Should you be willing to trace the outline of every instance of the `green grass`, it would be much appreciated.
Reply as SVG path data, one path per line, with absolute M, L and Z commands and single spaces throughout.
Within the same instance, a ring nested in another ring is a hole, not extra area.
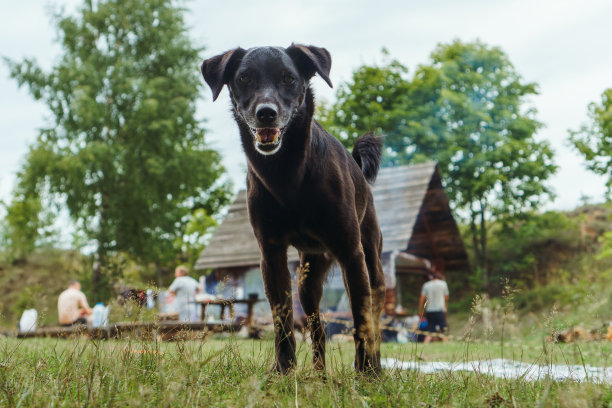
M 273 359 L 273 342 L 269 340 L 258 341 L 229 338 L 202 341 L 152 342 L 121 340 L 110 341 L 34 339 L 23 340 L 0 338 L 0 406 L 22 407 L 53 406 L 170 406 L 182 407 L 201 406 L 259 407 L 312 406 L 320 407 L 337 406 L 383 407 L 392 406 L 490 406 L 494 407 L 515 406 L 521 407 L 542 406 L 612 406 L 612 387 L 603 385 L 568 382 L 561 383 L 545 380 L 530 382 L 517 379 L 503 379 L 461 372 L 429 374 L 407 371 L 387 370 L 378 378 L 356 375 L 352 369 L 353 347 L 351 343 L 328 342 L 327 361 L 327 374 L 324 378 L 312 369 L 308 343 L 298 342 L 298 367 L 288 377 L 268 373 Z M 539 364 L 558 363 L 608 365 L 612 348 L 610 343 L 555 344 L 534 340 L 527 342 L 504 342 L 504 357 Z M 450 342 L 426 344 L 383 344 L 382 357 L 395 357 L 403 360 L 436 361 L 464 361 L 501 357 L 501 342 Z

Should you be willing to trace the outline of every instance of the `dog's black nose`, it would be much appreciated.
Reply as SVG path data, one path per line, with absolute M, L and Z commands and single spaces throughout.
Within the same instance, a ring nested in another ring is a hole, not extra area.
M 272 123 L 277 119 L 278 113 L 276 106 L 269 104 L 261 104 L 257 106 L 256 113 L 257 119 L 263 123 Z

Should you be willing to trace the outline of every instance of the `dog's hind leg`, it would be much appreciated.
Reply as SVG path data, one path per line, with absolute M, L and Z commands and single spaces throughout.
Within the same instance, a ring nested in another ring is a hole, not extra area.
M 376 373 L 380 371 L 380 364 L 377 358 L 376 340 L 372 310 L 372 295 L 364 251 L 361 241 L 360 223 L 358 219 L 355 203 L 351 201 L 351 197 L 340 197 L 341 204 L 328 207 L 328 212 L 319 214 L 321 222 L 324 226 L 319 236 L 324 240 L 324 244 L 338 261 L 342 268 L 344 281 L 351 307 L 355 331 L 353 336 L 355 341 L 355 369 L 359 372 L 372 372 Z
M 323 254 L 308 254 L 300 253 L 300 272 L 298 278 L 299 297 L 302 307 L 307 319 L 307 328 L 310 332 L 313 350 L 313 364 L 316 369 L 321 370 L 325 370 L 325 334 L 320 320 L 319 305 L 322 296 L 324 279 L 327 271 L 332 263 L 333 259 Z
M 371 291 L 367 269 L 365 265 L 365 259 L 362 249 L 346 259 L 339 259 L 343 269 L 345 285 L 349 296 L 355 329 L 354 337 L 356 353 L 355 358 L 355 367 L 358 372 L 378 372 L 381 366 L 377 360 L 376 342 L 376 338 L 374 329 L 375 325 L 372 313 L 372 298 Z
M 367 212 L 361 225 L 361 240 L 364 252 L 371 290 L 372 302 L 372 316 L 374 324 L 374 330 L 376 341 L 376 352 L 377 360 L 375 363 L 378 369 L 380 366 L 380 345 L 382 340 L 380 322 L 382 312 L 384 305 L 386 287 L 385 286 L 384 274 L 381 261 L 382 249 L 382 235 L 380 231 L 374 210 L 373 203 L 368 206 Z
M 330 242 L 334 242 L 328 247 L 335 248 L 334 254 L 342 267 L 344 282 L 350 302 L 355 330 L 354 336 L 355 344 L 355 369 L 359 372 L 380 372 L 380 364 L 377 359 L 376 341 L 372 311 L 372 296 L 369 277 L 366 265 L 364 252 L 360 240 L 360 235 L 357 222 L 355 220 L 355 229 L 345 230 L 343 234 L 341 229 L 330 229 L 335 232 L 341 231 L 339 235 L 335 235 Z
M 265 291 L 273 314 L 275 337 L 275 370 L 284 374 L 296 365 L 296 344 L 293 329 L 294 321 L 293 317 L 291 279 L 287 264 L 287 246 L 283 245 L 263 244 L 259 243 L 262 253 L 261 268 Z

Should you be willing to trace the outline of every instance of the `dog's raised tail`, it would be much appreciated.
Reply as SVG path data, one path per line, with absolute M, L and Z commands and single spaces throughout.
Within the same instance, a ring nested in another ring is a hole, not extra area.
M 352 155 L 354 159 L 360 167 L 366 179 L 370 183 L 374 183 L 378 173 L 380 165 L 382 150 L 382 139 L 369 132 L 358 138 L 354 145 Z

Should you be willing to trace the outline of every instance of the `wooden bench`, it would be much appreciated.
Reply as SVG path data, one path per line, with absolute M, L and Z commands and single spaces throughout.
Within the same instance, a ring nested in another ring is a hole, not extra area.
M 43 337 L 68 338 L 81 337 L 110 339 L 111 338 L 121 338 L 129 335 L 135 333 L 140 337 L 150 337 L 156 335 L 160 335 L 165 339 L 170 338 L 177 334 L 184 332 L 206 331 L 211 332 L 236 331 L 240 329 L 241 325 L 236 323 L 218 323 L 196 322 L 164 321 L 159 322 L 122 322 L 98 328 L 92 328 L 84 325 L 66 326 L 57 326 L 41 327 L 35 331 L 23 332 L 17 332 L 16 337 L 21 338 Z

